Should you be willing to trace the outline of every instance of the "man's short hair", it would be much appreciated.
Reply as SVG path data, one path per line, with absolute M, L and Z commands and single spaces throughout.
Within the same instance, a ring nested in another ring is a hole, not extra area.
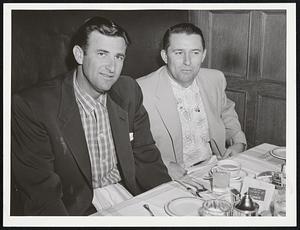
M 181 24 L 177 24 L 169 28 L 165 33 L 163 39 L 163 47 L 161 47 L 165 50 L 167 50 L 170 44 L 170 38 L 171 34 L 175 34 L 184 33 L 188 35 L 192 34 L 196 34 L 200 35 L 202 42 L 203 49 L 205 49 L 205 42 L 203 34 L 200 28 L 191 23 L 179 23 Z
M 101 17 L 93 17 L 88 19 L 87 19 L 83 25 L 78 29 L 73 38 L 72 43 L 72 47 L 76 46 L 74 45 L 78 45 L 85 51 L 86 51 L 89 34 L 94 31 L 97 31 L 102 34 L 107 36 L 116 37 L 121 37 L 124 39 L 127 46 L 130 44 L 130 40 L 128 35 L 126 31 L 121 27 L 112 21 L 108 19 Z

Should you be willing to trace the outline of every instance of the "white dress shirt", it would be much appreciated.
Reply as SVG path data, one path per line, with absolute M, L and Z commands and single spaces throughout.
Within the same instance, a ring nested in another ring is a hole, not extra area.
M 189 87 L 183 87 L 170 77 L 169 77 L 174 95 L 177 103 L 177 111 L 178 111 L 181 123 L 183 140 L 183 159 L 185 167 L 189 167 L 203 160 L 205 160 L 212 156 L 212 152 L 209 143 L 209 139 L 208 122 L 206 114 L 201 98 L 200 94 L 199 89 L 195 80 L 193 82 Z

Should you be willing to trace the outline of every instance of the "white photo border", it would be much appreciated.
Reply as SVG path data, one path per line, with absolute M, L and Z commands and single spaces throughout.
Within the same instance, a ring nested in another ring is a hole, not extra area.
M 172 4 L 166 3 L 162 4 L 118 3 L 101 4 L 81 3 L 76 4 L 66 3 L 57 4 L 17 3 L 3 3 L 3 10 L 3 102 L 3 226 L 75 226 L 79 227 L 96 226 L 108 227 L 119 226 L 224 226 L 296 226 L 297 215 L 296 208 L 297 203 L 296 190 L 297 185 L 296 180 L 296 82 L 296 3 L 238 3 L 190 4 L 180 3 Z M 286 56 L 287 96 L 286 119 L 287 117 L 286 142 L 287 152 L 292 154 L 288 156 L 286 169 L 287 177 L 287 211 L 287 216 L 279 218 L 267 217 L 207 217 L 203 218 L 197 217 L 138 217 L 132 216 L 118 217 L 29 217 L 10 216 L 10 119 L 11 113 L 10 108 L 11 96 L 11 22 L 12 10 L 34 10 L 40 10 L 130 10 L 161 9 L 170 10 L 174 9 L 187 10 L 248 10 L 252 9 L 267 10 L 286 10 L 287 37 Z

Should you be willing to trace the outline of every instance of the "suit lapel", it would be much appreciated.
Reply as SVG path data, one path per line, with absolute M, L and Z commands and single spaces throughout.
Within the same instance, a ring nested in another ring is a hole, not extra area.
M 164 69 L 159 76 L 157 83 L 155 97 L 157 110 L 162 120 L 164 125 L 168 131 L 173 143 L 175 155 L 176 162 L 183 163 L 183 157 L 182 152 L 183 148 L 182 137 L 182 132 L 180 124 L 181 124 L 179 116 L 177 110 L 177 106 L 171 86 L 170 82 L 169 82 L 167 74 L 168 74 L 166 69 Z
M 129 130 L 128 113 L 117 104 L 111 97 L 112 93 L 116 97 L 117 95 L 111 92 L 107 96 L 107 106 L 112 133 L 114 141 L 115 148 L 118 160 L 123 174 L 123 178 L 126 184 L 133 188 L 135 183 L 129 178 L 133 178 L 134 174 L 134 166 L 133 155 L 131 154 L 132 150 L 129 138 Z
M 83 174 L 86 178 L 90 186 L 92 186 L 92 182 L 91 167 L 87 145 L 79 111 L 75 98 L 73 87 L 73 78 L 71 74 L 63 80 L 62 87 L 61 104 L 58 119 L 61 129 L 63 137 L 71 151 L 79 167 Z
M 197 78 L 196 78 L 200 93 L 203 104 L 205 108 L 206 115 L 208 120 L 209 134 L 209 136 L 211 140 L 211 144 L 213 152 L 218 152 L 222 154 L 225 150 L 223 146 L 217 145 L 218 143 L 222 143 L 224 139 L 222 136 L 224 131 L 218 129 L 219 125 L 217 125 L 218 120 L 215 118 L 218 114 L 218 111 L 215 111 L 212 107 L 211 102 L 209 102 L 209 86 L 208 89 L 205 89 L 205 78 L 209 78 L 209 76 L 203 76 L 202 73 L 201 69 Z

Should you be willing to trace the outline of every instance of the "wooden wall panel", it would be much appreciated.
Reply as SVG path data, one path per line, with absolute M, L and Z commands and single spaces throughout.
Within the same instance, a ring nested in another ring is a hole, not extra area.
M 236 110 L 239 116 L 242 128 L 245 133 L 249 147 L 266 142 L 277 145 L 285 145 L 285 140 L 286 136 L 284 130 L 286 123 L 286 114 L 284 109 L 286 97 L 286 54 L 286 12 L 283 10 L 253 10 L 249 11 L 221 10 L 216 10 L 212 11 L 190 11 L 190 20 L 201 28 L 207 41 L 207 61 L 202 63 L 209 68 L 217 69 L 224 72 L 227 82 L 227 94 L 236 104 Z M 261 97 L 260 102 L 257 94 Z
M 209 36 L 209 41 L 211 49 L 210 56 L 209 65 L 222 70 L 226 75 L 244 78 L 246 77 L 249 36 L 248 30 L 249 28 L 249 12 L 245 11 L 225 11 L 213 11 L 210 13 L 211 33 Z
M 242 129 L 244 130 L 245 126 L 246 118 L 245 120 L 246 108 L 246 92 L 241 91 L 227 90 L 226 93 L 228 98 L 235 102 L 235 109 L 238 115 L 239 119 L 239 120 L 241 124 Z
M 264 33 L 263 34 L 263 48 L 261 61 L 263 61 L 261 65 L 262 69 L 261 78 L 271 80 L 285 82 L 286 78 L 285 74 L 286 70 L 286 29 L 285 27 L 286 23 L 286 19 L 285 15 L 279 12 L 264 12 L 262 19 L 263 29 Z
M 285 145 L 286 141 L 286 123 L 285 119 L 286 109 L 286 103 L 284 99 L 265 95 L 259 95 L 258 97 L 257 120 L 257 124 L 255 130 L 256 135 L 255 142 L 258 144 L 263 142 L 272 143 L 278 145 Z

